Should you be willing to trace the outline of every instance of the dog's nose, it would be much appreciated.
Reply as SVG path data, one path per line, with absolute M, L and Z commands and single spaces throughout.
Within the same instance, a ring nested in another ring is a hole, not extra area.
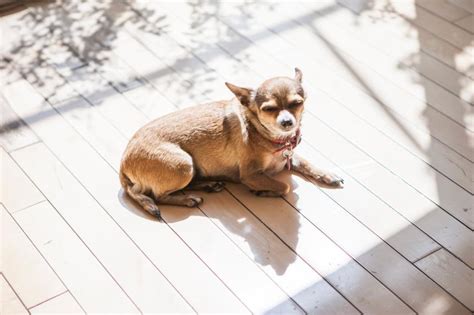
M 293 125 L 293 121 L 290 119 L 283 119 L 280 123 L 282 126 L 286 128 L 287 127 L 291 127 Z

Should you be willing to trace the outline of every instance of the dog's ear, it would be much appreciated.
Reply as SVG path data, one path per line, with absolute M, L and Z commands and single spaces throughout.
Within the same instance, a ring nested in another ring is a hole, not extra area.
M 296 66 L 295 71 L 295 79 L 294 77 L 295 81 L 296 81 L 301 84 L 302 82 L 302 71 L 298 68 Z
M 247 106 L 250 104 L 251 98 L 252 96 L 253 90 L 249 88 L 239 87 L 230 83 L 226 82 L 225 81 L 226 86 L 230 89 L 240 102 L 242 105 Z

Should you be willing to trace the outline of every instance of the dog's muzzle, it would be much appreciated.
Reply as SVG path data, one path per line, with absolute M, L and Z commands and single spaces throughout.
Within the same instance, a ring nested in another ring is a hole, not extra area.
M 286 130 L 291 129 L 296 124 L 296 120 L 294 116 L 289 112 L 286 110 L 284 110 L 280 112 L 276 120 L 278 124 Z

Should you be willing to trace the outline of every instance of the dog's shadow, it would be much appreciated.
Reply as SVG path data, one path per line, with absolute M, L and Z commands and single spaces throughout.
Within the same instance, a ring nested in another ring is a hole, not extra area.
M 199 220 L 195 220 L 195 229 L 203 229 L 203 233 L 216 233 L 216 227 L 221 230 L 255 262 L 261 266 L 271 266 L 278 275 L 284 274 L 288 268 L 296 259 L 296 255 L 300 225 L 300 216 L 293 205 L 297 205 L 298 196 L 292 191 L 290 195 L 291 204 L 282 198 L 266 198 L 254 196 L 245 186 L 239 184 L 227 183 L 225 190 L 217 193 L 193 192 L 185 192 L 195 194 L 204 198 L 204 203 L 198 208 L 190 208 L 164 205 L 160 205 L 161 213 L 165 223 L 161 223 L 155 218 L 144 211 L 121 190 L 118 196 L 123 206 L 134 214 L 146 220 L 152 220 L 159 224 L 167 224 L 179 234 L 179 228 L 173 227 L 184 220 L 191 220 L 197 217 L 210 219 L 212 226 L 203 223 Z M 293 190 L 299 185 L 291 178 L 296 175 L 286 172 L 278 176 L 279 180 L 291 183 Z M 213 244 L 209 244 L 213 251 L 219 251 Z M 224 234 L 219 237 L 226 237 Z M 230 246 L 235 246 L 229 242 Z

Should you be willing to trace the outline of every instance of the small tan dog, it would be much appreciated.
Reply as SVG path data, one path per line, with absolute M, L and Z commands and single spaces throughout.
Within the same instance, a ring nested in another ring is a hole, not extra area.
M 286 77 L 278 77 L 267 80 L 256 90 L 239 87 L 226 82 L 227 86 L 237 97 L 228 101 L 219 101 L 184 109 L 159 118 L 142 127 L 133 137 L 126 148 L 121 164 L 120 179 L 125 192 L 151 214 L 161 219 L 160 211 L 156 203 L 195 207 L 204 200 L 198 196 L 175 193 L 185 189 L 204 190 L 209 192 L 222 190 L 224 185 L 220 180 L 225 180 L 243 183 L 258 196 L 276 197 L 289 193 L 290 185 L 274 179 L 270 176 L 288 167 L 312 180 L 331 187 L 342 188 L 343 180 L 337 176 L 317 169 L 304 159 L 293 154 L 293 150 L 300 141 L 300 125 L 306 96 L 302 86 L 302 72 L 296 67 L 294 79 Z

